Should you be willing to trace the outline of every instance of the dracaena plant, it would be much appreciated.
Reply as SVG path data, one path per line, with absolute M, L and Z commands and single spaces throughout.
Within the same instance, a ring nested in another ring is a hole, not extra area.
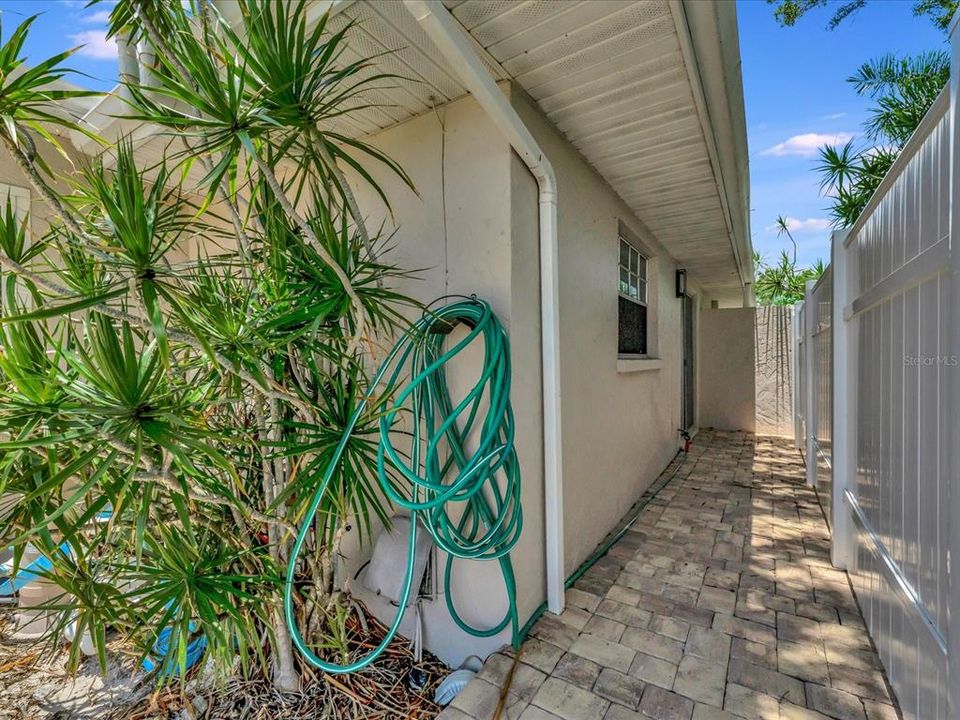
M 947 52 L 933 51 L 910 57 L 900 57 L 890 54 L 863 64 L 847 80 L 859 95 L 869 97 L 874 103 L 864 127 L 868 144 L 857 147 L 852 139 L 842 146 L 828 144 L 819 150 L 820 162 L 816 169 L 821 177 L 821 190 L 830 197 L 830 215 L 836 227 L 851 227 L 866 207 L 902 149 L 936 100 L 950 77 L 950 58 Z
M 93 157 L 78 157 L 57 130 L 92 132 L 60 108 L 59 101 L 87 93 L 58 85 L 68 52 L 26 70 L 21 55 L 30 19 L 0 43 L 0 139 L 50 210 L 50 223 L 29 222 L 0 198 L 0 281 L 0 541 L 21 556 L 28 542 L 52 560 L 48 578 L 61 588 L 51 643 L 69 625 L 92 638 L 105 665 L 107 639 L 117 637 L 146 656 L 165 630 L 171 642 L 162 679 L 182 677 L 188 645 L 201 635 L 218 673 L 268 671 L 280 690 L 296 690 L 300 671 L 281 615 L 280 582 L 293 532 L 343 427 L 367 385 L 372 352 L 405 326 L 404 309 L 414 303 L 393 288 L 407 274 L 383 260 L 387 238 L 367 230 L 344 169 L 383 197 L 372 167 L 410 179 L 376 148 L 336 130 L 339 118 L 364 106 L 366 89 L 390 81 L 367 61 L 345 61 L 351 28 L 332 31 L 325 17 L 310 21 L 305 3 L 241 1 L 239 25 L 228 25 L 212 4 L 122 0 L 112 10 L 111 31 L 152 46 L 158 63 L 124 90 L 127 121 L 145 125 L 138 137 L 164 135 L 165 157 L 145 162 L 134 141 L 121 138 Z M 334 569 L 338 544 L 349 521 L 368 537 L 372 519 L 387 520 L 390 511 L 377 487 L 376 431 L 382 406 L 374 401 L 357 425 L 298 572 L 305 602 L 297 611 L 316 647 L 327 647 L 323 619 L 340 615 Z M 76 168 L 66 177 L 53 177 L 48 146 L 68 157 Z

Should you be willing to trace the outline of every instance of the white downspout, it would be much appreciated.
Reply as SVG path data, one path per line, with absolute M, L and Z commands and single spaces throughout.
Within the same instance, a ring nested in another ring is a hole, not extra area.
M 119 77 L 121 85 L 119 93 L 123 97 L 130 98 L 129 85 L 138 85 L 140 81 L 140 70 L 137 55 L 136 44 L 132 41 L 129 30 L 122 30 L 117 33 L 116 42 L 118 53 Z
M 142 40 L 138 47 L 138 60 L 141 83 L 144 87 L 155 88 L 159 85 L 155 74 L 156 64 L 156 53 L 154 49 L 147 40 Z
M 556 176 L 549 161 L 519 116 L 489 74 L 457 22 L 439 0 L 406 0 L 405 5 L 456 72 L 461 82 L 485 111 L 535 177 L 539 190 L 539 239 L 540 263 L 544 478 L 547 605 L 550 612 L 559 613 L 564 609 L 564 567 L 561 432 L 560 360 L 559 356 L 557 194 Z

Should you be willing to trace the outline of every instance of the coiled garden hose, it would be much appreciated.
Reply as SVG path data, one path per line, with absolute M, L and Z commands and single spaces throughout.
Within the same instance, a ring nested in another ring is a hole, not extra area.
M 444 586 L 447 607 L 456 624 L 472 636 L 490 637 L 511 626 L 514 647 L 520 642 L 515 579 L 509 554 L 521 534 L 520 471 L 514 447 L 515 423 L 510 401 L 511 373 L 508 336 L 489 304 L 472 296 L 427 311 L 392 348 L 348 422 L 313 497 L 290 554 L 284 586 L 285 618 L 294 644 L 310 664 L 330 674 L 355 672 L 374 662 L 397 634 L 412 591 L 417 530 L 421 523 L 438 547 L 447 553 Z M 388 498 L 411 514 L 406 576 L 397 614 L 381 643 L 367 655 L 346 665 L 330 663 L 314 654 L 295 623 L 293 592 L 297 561 L 316 514 L 360 416 L 374 394 L 388 397 L 389 406 L 379 419 L 378 475 L 381 489 Z M 499 561 L 509 605 L 501 621 L 489 628 L 476 628 L 467 623 L 457 611 L 451 592 L 452 565 L 455 558 Z M 479 339 L 483 344 L 483 363 L 474 385 L 455 406 L 447 382 L 447 364 Z M 445 351 L 449 333 L 462 322 L 470 331 Z M 399 452 L 393 443 L 399 437 L 410 437 L 410 449 Z

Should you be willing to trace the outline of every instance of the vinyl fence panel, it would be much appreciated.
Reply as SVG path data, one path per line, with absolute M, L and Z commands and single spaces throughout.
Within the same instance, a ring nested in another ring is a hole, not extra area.
M 832 303 L 833 289 L 831 268 L 828 267 L 809 294 L 809 311 L 812 317 L 810 338 L 812 363 L 810 375 L 813 403 L 809 411 L 812 454 L 807 463 L 813 470 L 813 482 L 816 487 L 826 517 L 831 523 L 832 488 L 833 414 L 832 329 Z
M 815 452 L 816 483 L 834 534 L 834 559 L 850 571 L 863 615 L 907 719 L 937 720 L 960 717 L 956 709 L 948 709 L 948 652 L 951 579 L 948 550 L 950 543 L 949 500 L 958 482 L 947 469 L 957 449 L 947 439 L 950 407 L 947 382 L 958 369 L 956 356 L 951 354 L 950 322 L 956 310 L 950 302 L 951 218 L 951 120 L 948 92 L 944 91 L 903 151 L 857 223 L 846 233 L 835 236 L 832 272 L 809 293 L 802 312 L 818 318 L 806 341 L 814 345 L 808 377 L 814 399 L 803 411 Z M 955 669 L 952 683 L 960 682 Z
M 795 443 L 798 449 L 806 452 L 806 418 L 807 414 L 805 405 L 807 376 L 808 372 L 807 367 L 804 342 L 805 328 L 804 303 L 800 302 L 795 306 L 792 318 L 793 346 L 794 379 L 793 396 L 795 419 Z

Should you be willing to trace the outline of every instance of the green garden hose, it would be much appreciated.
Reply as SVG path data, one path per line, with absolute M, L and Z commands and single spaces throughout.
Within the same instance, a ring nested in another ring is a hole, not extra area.
M 521 534 L 520 471 L 514 447 L 515 424 L 509 396 L 511 376 L 507 334 L 488 304 L 473 297 L 428 310 L 392 348 L 348 422 L 313 497 L 290 554 L 284 586 L 284 610 L 293 642 L 309 663 L 328 673 L 351 673 L 366 667 L 384 651 L 397 633 L 413 589 L 414 559 L 418 527 L 421 523 L 439 548 L 447 553 L 444 586 L 447 607 L 456 624 L 471 635 L 488 638 L 511 626 L 514 647 L 520 643 L 515 580 L 509 554 Z M 316 514 L 361 414 L 374 394 L 389 398 L 389 407 L 379 419 L 378 475 L 381 489 L 392 502 L 411 513 L 406 575 L 397 615 L 380 644 L 366 656 L 343 666 L 322 660 L 309 648 L 296 623 L 293 599 L 296 564 Z M 499 561 L 509 605 L 501 621 L 489 628 L 474 628 L 457 612 L 451 591 L 452 564 L 455 558 Z M 446 365 L 478 339 L 483 343 L 483 363 L 475 384 L 455 406 L 448 387 Z M 470 331 L 448 349 L 443 349 L 450 331 L 462 322 Z M 393 443 L 397 437 L 410 437 L 410 449 L 398 452 Z M 409 429 L 408 436 L 394 432 L 399 428 Z

